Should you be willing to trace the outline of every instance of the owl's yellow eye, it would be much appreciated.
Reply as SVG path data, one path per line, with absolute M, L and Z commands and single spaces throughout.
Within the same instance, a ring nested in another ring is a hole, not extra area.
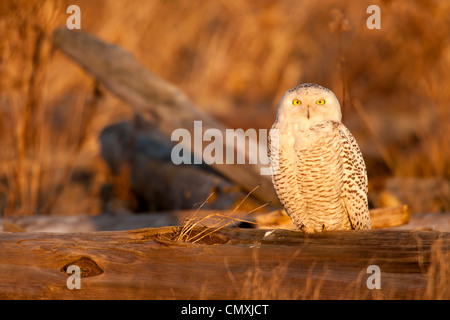
M 294 99 L 292 102 L 293 105 L 300 105 L 301 103 L 301 101 L 297 99 Z
M 320 105 L 324 105 L 325 104 L 325 100 L 321 99 L 319 100 L 318 101 L 317 99 L 316 104 Z

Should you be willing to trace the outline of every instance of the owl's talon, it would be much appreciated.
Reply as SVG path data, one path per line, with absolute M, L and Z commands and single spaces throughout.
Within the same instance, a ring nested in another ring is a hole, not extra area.
M 309 226 L 301 225 L 303 226 L 299 229 L 303 232 L 306 233 L 315 233 L 315 230 L 311 227 L 307 227 Z

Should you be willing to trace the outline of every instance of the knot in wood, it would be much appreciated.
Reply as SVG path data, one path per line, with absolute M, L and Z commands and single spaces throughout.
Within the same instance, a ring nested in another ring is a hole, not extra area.
M 68 263 L 61 268 L 60 271 L 67 274 L 67 270 L 69 266 L 74 265 L 79 267 L 81 272 L 80 274 L 81 278 L 90 277 L 96 276 L 101 274 L 104 272 L 93 259 L 89 258 L 90 257 L 83 256 L 83 257 Z

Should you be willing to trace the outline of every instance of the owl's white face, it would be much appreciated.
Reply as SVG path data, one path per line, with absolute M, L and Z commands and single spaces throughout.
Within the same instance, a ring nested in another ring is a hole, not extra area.
M 277 121 L 286 122 L 299 124 L 302 128 L 307 128 L 319 123 L 330 120 L 341 122 L 342 116 L 339 102 L 332 91 L 316 84 L 306 83 L 289 90 L 285 93 L 279 104 L 277 115 Z

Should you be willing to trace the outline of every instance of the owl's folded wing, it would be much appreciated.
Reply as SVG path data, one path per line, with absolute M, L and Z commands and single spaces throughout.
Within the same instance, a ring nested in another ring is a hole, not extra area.
M 353 229 L 370 229 L 371 225 L 367 199 L 368 185 L 367 172 L 363 157 L 358 145 L 355 139 L 348 129 L 347 129 L 342 123 L 339 127 L 339 132 L 341 139 L 341 154 L 343 168 L 344 182 L 342 187 L 341 200 L 350 220 Z

